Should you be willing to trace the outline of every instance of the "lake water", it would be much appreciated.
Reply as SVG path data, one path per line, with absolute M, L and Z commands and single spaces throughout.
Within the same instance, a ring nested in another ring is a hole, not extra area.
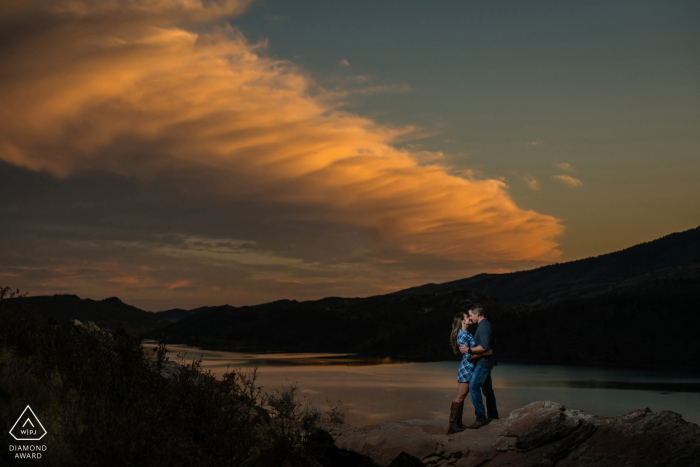
M 269 392 L 288 382 L 297 384 L 300 395 L 322 408 L 340 399 L 345 408 L 346 422 L 355 426 L 361 426 L 410 419 L 428 419 L 448 416 L 450 405 L 456 394 L 458 362 L 398 363 L 385 360 L 360 358 L 344 354 L 255 354 L 204 350 L 182 345 L 171 345 L 169 357 L 174 360 L 179 353 L 187 360 L 202 358 L 202 366 L 218 376 L 224 375 L 228 368 L 259 368 L 258 384 Z M 655 411 L 670 410 L 681 414 L 686 420 L 700 425 L 700 375 L 589 367 L 501 363 L 494 368 L 492 375 L 500 415 L 503 419 L 513 410 L 535 401 L 546 400 L 562 403 L 565 407 L 603 416 L 620 415 L 646 406 Z M 464 422 L 468 424 L 474 421 L 473 409 L 466 399 Z M 152 341 L 144 341 L 146 347 L 157 345 Z

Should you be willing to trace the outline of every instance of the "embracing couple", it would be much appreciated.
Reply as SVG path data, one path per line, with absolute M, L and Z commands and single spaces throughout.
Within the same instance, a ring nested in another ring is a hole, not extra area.
M 454 353 L 463 357 L 458 372 L 458 391 L 457 396 L 451 407 L 448 434 L 460 432 L 466 429 L 478 429 L 485 425 L 492 419 L 498 419 L 496 401 L 492 386 L 491 371 L 495 363 L 492 351 L 494 336 L 491 325 L 484 315 L 483 307 L 475 303 L 466 313 L 460 313 L 454 317 L 450 339 L 450 343 Z M 467 427 L 462 424 L 463 404 L 468 392 L 475 410 L 476 418 L 475 423 Z M 477 330 L 473 336 L 467 329 L 469 324 L 478 324 Z M 486 411 L 482 399 L 482 391 L 486 401 Z

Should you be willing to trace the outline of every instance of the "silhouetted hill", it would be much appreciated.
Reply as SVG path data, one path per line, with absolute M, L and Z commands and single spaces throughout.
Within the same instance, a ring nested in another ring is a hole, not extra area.
M 481 274 L 468 278 L 440 284 L 428 284 L 395 292 L 396 295 L 419 294 L 435 294 L 446 293 L 456 290 L 474 290 L 484 294 L 498 297 L 504 304 L 518 309 L 530 308 L 548 300 L 551 296 L 597 285 L 610 284 L 651 272 L 668 268 L 689 265 L 700 262 L 700 227 L 683 232 L 671 234 L 659 239 L 641 244 L 616 252 L 580 260 L 546 266 L 531 270 L 502 274 Z
M 700 342 L 697 338 L 697 332 L 700 327 L 700 262 L 696 264 L 659 270 L 604 286 L 594 286 L 578 289 L 551 299 L 533 311 L 511 312 L 498 311 L 493 318 L 495 328 L 499 330 L 497 354 L 510 361 L 635 367 L 649 369 L 680 369 L 700 371 Z
M 196 314 L 200 312 L 216 308 L 218 307 L 205 306 L 190 310 L 187 310 L 178 308 L 157 312 L 158 317 L 169 322 L 176 322 L 191 315 Z
M 420 360 L 454 359 L 447 344 L 450 322 L 455 313 L 466 310 L 474 302 L 483 302 L 498 334 L 497 355 L 501 361 L 538 362 L 700 370 L 700 345 L 693 335 L 700 326 L 700 229 L 694 229 L 606 255 L 509 274 L 481 274 L 467 279 L 441 284 L 430 284 L 387 295 L 364 298 L 331 298 L 306 302 L 282 301 L 249 307 L 214 307 L 148 334 L 154 338 L 168 337 L 173 342 L 223 349 L 256 351 L 346 352 Z M 654 349 L 660 343 L 673 347 L 671 353 Z
M 254 306 L 236 307 L 226 305 L 189 310 L 175 309 L 157 313 L 145 312 L 113 298 L 100 301 L 82 300 L 75 296 L 31 297 L 25 299 L 25 309 L 60 321 L 74 318 L 93 321 L 102 327 L 113 328 L 122 326 L 133 332 L 149 331 L 146 337 L 210 348 L 249 351 L 337 352 L 420 360 L 454 359 L 448 344 L 449 327 L 454 315 L 467 310 L 473 302 L 484 304 L 497 333 L 497 357 L 502 361 L 542 362 L 566 364 L 583 364 L 700 370 L 700 342 L 694 337 L 700 326 L 700 227 L 606 255 L 509 274 L 484 274 L 443 284 L 429 284 L 391 294 L 364 298 L 331 297 L 313 301 L 282 300 Z
M 148 312 L 124 303 L 120 299 L 113 297 L 98 301 L 87 299 L 82 299 L 75 295 L 55 295 L 49 296 L 24 297 L 20 299 L 22 311 L 26 313 L 33 313 L 46 318 L 53 317 L 59 325 L 73 319 L 77 319 L 83 322 L 92 321 L 102 328 L 108 328 L 115 329 L 121 327 L 134 334 L 139 334 L 170 323 L 154 313 Z
M 700 343 L 695 336 L 700 326 L 700 264 L 663 269 L 606 285 L 583 287 L 551 296 L 534 311 L 519 311 L 503 306 L 495 299 L 473 292 L 457 291 L 436 295 L 386 295 L 360 299 L 334 298 L 305 302 L 292 301 L 239 308 L 228 306 L 217 307 L 151 332 L 148 336 L 156 339 L 167 337 L 171 342 L 224 350 L 310 352 L 347 352 L 412 360 L 435 360 L 454 359 L 447 342 L 451 320 L 456 313 L 466 311 L 473 302 L 482 302 L 497 333 L 497 354 L 499 361 L 636 367 L 654 369 L 682 369 L 700 371 Z
M 320 300 L 300 302 L 285 300 L 255 306 L 235 307 L 227 305 L 213 308 L 185 318 L 164 328 L 152 331 L 147 337 L 158 339 L 167 337 L 170 342 L 222 349 L 251 351 L 334 352 L 349 352 L 377 356 L 390 356 L 418 360 L 432 360 L 445 358 L 451 355 L 444 330 L 458 311 L 464 312 L 473 302 L 480 301 L 497 308 L 498 303 L 485 296 L 468 292 L 460 291 L 439 296 L 431 295 L 393 296 L 387 295 L 364 298 L 345 298 L 331 297 Z

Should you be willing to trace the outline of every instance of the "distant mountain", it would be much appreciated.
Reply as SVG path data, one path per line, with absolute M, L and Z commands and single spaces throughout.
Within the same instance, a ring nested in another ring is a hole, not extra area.
M 464 313 L 475 301 L 484 305 L 497 333 L 496 355 L 502 361 L 511 361 L 700 370 L 700 341 L 695 337 L 700 325 L 700 227 L 606 255 L 509 274 L 484 274 L 442 284 L 428 284 L 390 294 L 364 298 L 331 297 L 313 301 L 282 300 L 254 306 L 236 307 L 227 305 L 202 307 L 191 310 L 175 309 L 152 313 L 127 305 L 116 298 L 96 301 L 65 295 L 24 298 L 25 309 L 60 321 L 74 318 L 94 321 L 101 327 L 124 327 L 133 332 L 146 332 L 146 337 L 211 348 L 245 351 L 341 352 L 419 360 L 455 359 L 448 345 L 449 324 L 456 313 Z
M 218 307 L 205 306 L 190 310 L 187 310 L 178 308 L 157 312 L 158 317 L 169 322 L 176 322 L 182 319 L 200 312 L 210 310 Z
M 135 334 L 140 334 L 158 327 L 162 327 L 170 323 L 154 313 L 148 312 L 122 302 L 119 298 L 113 297 L 98 301 L 87 299 L 82 299 L 75 295 L 54 295 L 46 296 L 27 297 L 12 300 L 18 305 L 23 312 L 32 313 L 48 318 L 53 317 L 59 325 L 73 319 L 77 319 L 83 322 L 88 321 L 94 321 L 99 327 L 114 329 L 121 327 Z
M 700 340 L 696 337 L 700 326 L 700 262 L 689 265 L 672 267 L 645 273 L 635 277 L 604 285 L 580 287 L 548 297 L 531 311 L 513 311 L 503 308 L 493 313 L 494 327 L 500 331 L 496 351 L 506 361 L 617 366 L 667 370 L 671 369 L 700 371 Z
M 700 346 L 694 335 L 700 327 L 700 227 L 606 255 L 509 274 L 484 274 L 443 284 L 429 284 L 386 295 L 364 298 L 329 298 L 308 302 L 282 301 L 250 307 L 212 307 L 148 334 L 154 338 L 168 337 L 172 342 L 232 350 L 323 351 L 346 352 L 420 360 L 454 359 L 447 344 L 450 322 L 455 313 L 464 312 L 473 302 L 481 302 L 498 332 L 497 356 L 503 361 L 513 361 L 687 369 L 700 370 Z M 657 350 L 654 346 L 662 344 L 674 350 Z
M 474 292 L 456 291 L 440 294 L 387 295 L 365 298 L 334 298 L 305 302 L 285 301 L 249 307 L 217 307 L 183 319 L 169 326 L 152 331 L 147 337 L 215 349 L 242 351 L 345 352 L 418 361 L 455 359 L 448 345 L 449 328 L 453 316 L 468 309 L 474 301 L 483 304 L 497 332 L 496 355 L 501 361 L 563 364 L 577 364 L 689 370 L 700 371 L 700 341 L 695 337 L 700 326 L 700 262 L 692 265 L 664 269 L 606 285 L 582 287 L 551 297 L 534 310 L 518 311 L 503 305 L 496 299 Z
M 531 270 L 502 274 L 481 274 L 468 278 L 440 284 L 428 284 L 395 292 L 396 295 L 449 293 L 458 290 L 473 290 L 485 294 L 498 297 L 504 304 L 519 309 L 526 309 L 539 306 L 550 301 L 559 294 L 565 294 L 595 286 L 615 283 L 644 274 L 669 268 L 690 265 L 700 262 L 700 227 L 683 232 L 671 234 L 659 239 L 641 244 L 616 252 L 580 260 L 550 265 Z
M 445 323 L 449 324 L 457 312 L 465 312 L 471 304 L 478 301 L 497 307 L 498 303 L 485 296 L 468 292 L 456 292 L 437 297 L 433 295 L 392 296 L 386 295 L 364 298 L 346 298 L 332 297 L 314 301 L 299 302 L 291 300 L 283 300 L 261 305 L 240 307 L 224 306 L 213 308 L 185 318 L 164 328 L 154 330 L 146 336 L 156 339 L 168 338 L 169 342 L 240 351 L 349 352 L 377 356 L 388 356 L 416 360 L 437 360 L 451 357 L 445 333 Z

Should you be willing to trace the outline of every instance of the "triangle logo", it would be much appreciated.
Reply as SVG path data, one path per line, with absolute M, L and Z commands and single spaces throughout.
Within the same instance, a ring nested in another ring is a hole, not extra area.
M 10 434 L 18 441 L 37 441 L 42 439 L 47 433 L 40 421 L 28 405 L 10 430 Z

